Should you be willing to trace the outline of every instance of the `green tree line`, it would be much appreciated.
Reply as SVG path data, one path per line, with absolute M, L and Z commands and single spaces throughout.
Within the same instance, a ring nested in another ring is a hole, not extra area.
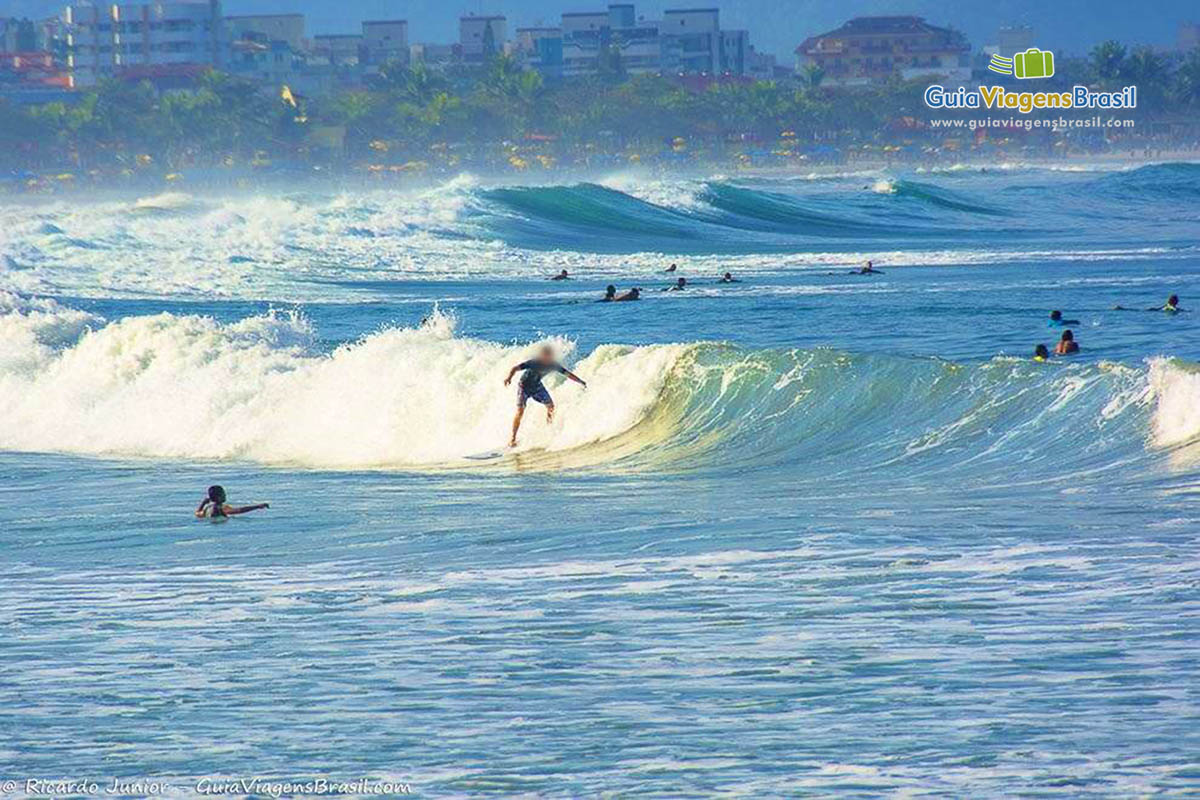
M 667 77 L 625 74 L 617 57 L 603 59 L 602 74 L 593 78 L 550 81 L 504 56 L 479 69 L 432 70 L 423 66 L 386 65 L 362 87 L 299 100 L 296 107 L 280 100 L 277 86 L 268 91 L 227 74 L 209 71 L 187 92 L 157 92 L 149 85 L 110 80 L 81 95 L 78 102 L 19 107 L 0 101 L 0 166 L 7 168 L 63 166 L 109 168 L 134 165 L 141 157 L 169 167 L 248 160 L 267 153 L 271 158 L 312 154 L 313 130 L 345 130 L 345 155 L 351 158 L 418 157 L 439 145 L 519 142 L 534 138 L 553 148 L 659 146 L 678 137 L 690 142 L 712 142 L 734 138 L 776 142 L 784 130 L 794 133 L 796 141 L 880 139 L 897 117 L 928 117 L 921 98 L 926 81 L 892 81 L 864 88 L 842 89 L 825 86 L 819 69 L 810 68 L 788 81 L 717 82 L 700 89 Z M 1174 58 L 1111 41 L 1096 46 L 1086 58 L 1062 59 L 1056 83 L 1080 83 L 1107 89 L 1134 83 L 1139 86 L 1139 116 L 1170 112 L 1200 113 L 1200 50 Z

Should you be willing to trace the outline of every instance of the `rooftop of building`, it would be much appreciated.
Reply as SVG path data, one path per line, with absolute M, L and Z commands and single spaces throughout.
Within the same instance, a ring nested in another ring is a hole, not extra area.
M 923 17 L 909 16 L 868 16 L 853 18 L 836 29 L 809 38 L 796 48 L 796 52 L 803 53 L 813 48 L 822 40 L 891 35 L 895 36 L 908 35 L 921 35 L 939 37 L 949 46 L 952 42 L 957 49 L 968 49 L 965 37 L 960 31 L 930 24 Z
M 858 36 L 896 34 L 946 33 L 955 33 L 952 29 L 936 26 L 926 22 L 924 18 L 915 16 L 866 16 L 851 19 L 838 28 L 813 38 L 821 38 L 839 36 Z

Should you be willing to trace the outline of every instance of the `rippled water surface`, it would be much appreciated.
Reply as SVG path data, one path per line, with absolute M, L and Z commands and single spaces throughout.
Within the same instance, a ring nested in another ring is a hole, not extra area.
M 1200 165 L 1174 164 L 1127 169 L 1017 169 L 688 180 L 619 175 L 580 184 L 503 184 L 467 178 L 425 189 L 5 201 L 0 217 L 0 777 L 166 777 L 185 796 L 206 776 L 407 781 L 418 796 L 1184 797 L 1200 788 L 1200 511 L 1200 313 L 1147 311 L 1177 292 L 1185 310 L 1200 305 Z M 463 457 L 504 445 L 515 399 L 503 376 L 546 341 L 590 387 L 548 381 L 560 409 L 552 424 L 532 405 L 517 450 L 487 463 Z M 214 525 L 190 516 L 210 483 L 223 483 L 234 503 L 270 501 L 272 509 Z M 1035 364 L 1032 346 L 1058 340 L 1047 313 L 1063 309 L 1083 352 Z M 607 283 L 647 290 L 638 304 L 595 304 Z M 680 274 L 692 283 L 683 293 L 658 291 Z M 870 257 L 882 275 L 847 274 Z M 727 268 L 741 283 L 714 283 Z

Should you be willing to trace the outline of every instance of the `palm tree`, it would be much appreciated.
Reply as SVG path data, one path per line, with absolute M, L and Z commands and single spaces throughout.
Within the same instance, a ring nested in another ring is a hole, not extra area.
M 1104 84 L 1110 84 L 1120 77 L 1127 52 L 1125 46 L 1114 40 L 1108 40 L 1093 48 L 1090 55 L 1092 68 L 1098 81 Z
M 1192 51 L 1179 66 L 1176 72 L 1173 91 L 1176 101 L 1184 106 L 1200 105 L 1200 47 Z
M 819 87 L 824 77 L 824 70 L 818 65 L 814 63 L 810 63 L 805 65 L 801 72 L 801 80 L 804 86 L 810 89 L 815 89 Z

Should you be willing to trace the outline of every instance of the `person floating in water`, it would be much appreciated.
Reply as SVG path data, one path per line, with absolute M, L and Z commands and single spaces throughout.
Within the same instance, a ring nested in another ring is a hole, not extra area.
M 1035 350 L 1033 360 L 1037 362 L 1046 362 L 1049 358 L 1049 351 L 1045 344 L 1037 344 Z
M 1067 320 L 1063 319 L 1063 313 L 1059 310 L 1053 310 L 1050 314 L 1048 325 L 1048 327 L 1056 327 L 1060 328 L 1069 325 L 1079 325 L 1081 324 L 1079 320 Z
M 264 503 L 238 507 L 226 504 L 226 493 L 222 486 L 214 485 L 208 488 L 207 495 L 195 511 L 195 517 L 202 519 L 217 520 L 258 510 L 269 508 L 269 503 Z
M 1079 353 L 1080 348 L 1077 342 L 1075 342 L 1073 332 L 1069 329 L 1064 331 L 1054 351 L 1056 355 L 1067 355 Z
M 675 284 L 662 290 L 663 291 L 678 291 L 685 290 L 687 286 L 686 278 L 682 277 L 677 279 Z
M 1169 313 L 1176 313 L 1182 310 L 1179 306 L 1179 297 L 1175 294 L 1171 294 L 1164 305 L 1159 307 L 1153 308 L 1148 310 L 1163 311 Z
M 627 292 L 614 298 L 614 302 L 623 302 L 640 300 L 641 289 L 634 287 Z
M 850 274 L 864 275 L 877 274 L 883 274 L 883 271 L 875 269 L 872 261 L 868 260 L 864 266 L 857 270 L 851 270 Z
M 663 271 L 667 273 L 674 273 L 677 269 L 677 264 L 673 263 Z
M 1166 303 L 1160 306 L 1155 306 L 1144 309 L 1147 311 L 1160 311 L 1172 314 L 1184 311 L 1184 309 L 1180 308 L 1178 295 L 1172 293 L 1168 298 Z M 1125 311 L 1138 310 L 1125 307 L 1121 305 L 1115 305 L 1112 310 L 1120 310 Z
M 513 423 L 509 447 L 515 447 L 527 400 L 532 399 L 546 406 L 547 412 L 547 423 L 552 422 L 555 409 L 553 400 L 542 381 L 543 377 L 551 372 L 558 372 L 587 388 L 587 383 L 557 362 L 553 349 L 549 346 L 543 346 L 536 359 L 528 360 L 512 367 L 504 382 L 505 386 L 509 386 L 516 371 L 525 371 L 519 382 L 517 408 Z
M 611 284 L 606 287 L 605 296 L 597 302 L 612 302 L 616 300 L 616 286 Z
M 718 279 L 717 284 L 727 284 L 740 282 L 740 280 L 734 278 L 730 272 L 726 271 L 721 278 Z
M 556 275 L 551 277 L 550 280 L 556 281 L 563 280 L 569 280 L 570 278 L 567 269 L 562 269 L 560 273 Z

